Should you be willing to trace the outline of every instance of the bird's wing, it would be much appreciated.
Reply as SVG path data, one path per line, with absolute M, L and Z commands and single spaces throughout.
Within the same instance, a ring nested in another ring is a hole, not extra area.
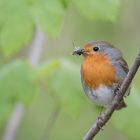
M 123 69 L 126 73 L 127 74 L 129 70 L 127 62 L 122 58 L 119 60 L 119 63 Z
M 127 74 L 129 70 L 127 62 L 122 58 L 118 60 L 118 64 L 119 66 L 118 71 L 118 75 L 120 79 L 120 85 L 122 83 Z M 126 96 L 128 96 L 130 93 L 130 87 L 129 87 L 125 95 Z
M 128 72 L 129 71 L 128 66 L 125 60 L 121 57 L 122 58 L 119 58 L 116 62 L 114 66 L 116 67 L 118 78 L 119 76 L 120 82 L 123 81 L 126 76 Z

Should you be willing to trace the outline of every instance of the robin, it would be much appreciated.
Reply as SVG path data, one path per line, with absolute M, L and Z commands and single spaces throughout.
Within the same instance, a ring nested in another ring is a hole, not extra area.
M 125 77 L 128 72 L 128 66 L 122 55 L 121 51 L 113 46 L 113 45 L 107 42 L 103 41 L 94 41 L 96 42 L 92 42 L 85 45 L 84 48 L 78 48 L 74 50 L 73 55 L 83 55 L 84 59 L 83 63 L 81 67 L 81 80 L 83 88 L 88 97 L 97 104 L 106 108 L 110 106 L 112 101 L 115 96 L 116 92 L 121 84 Z M 122 99 L 116 109 L 118 110 L 122 108 L 126 107 L 126 102 L 125 104 L 124 99 Z M 126 94 L 127 95 L 129 95 L 130 91 L 130 87 Z

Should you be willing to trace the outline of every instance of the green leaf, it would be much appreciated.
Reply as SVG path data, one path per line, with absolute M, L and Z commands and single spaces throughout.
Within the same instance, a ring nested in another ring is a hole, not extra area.
M 27 46 L 31 40 L 33 35 L 33 23 L 32 25 L 31 19 L 24 14 L 18 14 L 13 17 L 12 17 L 8 20 L 7 21 L 2 28 L 0 36 L 0 46 L 2 51 L 6 57 L 9 57 L 14 54 L 23 47 Z
M 5 0 L 1 0 L 0 3 L 0 26 L 1 30 L 0 35 L 0 47 L 2 51 L 6 57 L 9 57 L 14 54 L 18 51 L 23 47 L 27 46 L 31 40 L 33 36 L 34 26 L 39 27 L 40 27 L 48 34 L 52 36 L 58 36 L 61 30 L 63 15 L 64 17 L 64 12 L 66 8 L 67 2 L 66 0 L 19 0 L 9 0 L 11 1 Z
M 37 80 L 42 79 L 50 74 L 56 70 L 60 67 L 60 61 L 56 60 L 53 61 L 48 63 L 48 62 L 44 64 L 42 64 L 39 66 L 38 67 L 36 70 L 36 78 Z
M 28 11 L 27 6 L 28 8 L 28 4 L 26 0 L 19 0 L 21 1 L 17 0 L 9 0 L 11 1 L 7 0 L 1 0 L 0 3 L 0 8 L 1 6 L 0 11 L 0 24 L 4 24 L 8 22 L 6 21 L 15 17 L 14 16 L 18 14 L 19 15 L 22 13 L 27 13 Z
M 0 70 L 0 102 L 4 102 L 2 101 L 14 103 L 18 101 L 19 101 L 23 102 L 26 106 L 30 105 L 31 102 L 35 96 L 38 90 L 38 87 L 34 78 L 34 72 L 31 66 L 27 63 L 19 61 L 16 61 L 10 64 L 7 64 L 5 67 Z
M 36 24 L 36 25 L 40 25 L 45 32 L 54 37 L 58 36 L 61 30 L 62 22 L 64 14 L 65 9 L 63 5 L 60 1 L 61 0 L 43 0 L 36 2 L 31 8 L 31 10 L 32 16 Z
M 73 1 L 75 5 L 79 11 L 81 13 L 87 17 L 88 18 L 92 20 L 95 19 L 101 19 L 106 20 L 115 21 L 117 17 L 119 8 L 120 6 L 120 0 L 73 0 Z
M 62 60 L 60 68 L 48 77 L 46 82 L 46 86 L 47 90 L 51 96 L 52 95 L 55 99 L 57 99 L 61 106 L 69 115 L 73 116 L 73 117 L 78 115 L 83 108 L 85 104 L 83 96 L 84 95 L 82 91 L 82 87 L 80 81 L 80 71 L 79 67 L 72 63 L 71 62 Z
M 127 97 L 127 101 L 126 101 L 128 106 L 127 108 L 119 111 L 114 115 L 113 114 L 112 121 L 112 122 L 117 129 L 124 133 L 128 136 L 132 138 L 133 139 L 139 140 L 140 138 L 139 132 L 140 124 L 140 120 L 139 122 L 140 116 L 140 98 L 139 89 L 138 91 L 137 87 L 133 86 L 129 97 Z
M 1 28 L 0 37 L 0 47 L 2 51 L 5 55 L 7 57 L 9 57 L 14 54 L 21 48 L 27 46 L 33 35 L 33 30 L 34 26 L 30 15 L 29 4 L 30 3 L 26 0 L 5 0 L 1 0 L 0 3 L 0 24 Z
M 60 0 L 64 7 L 65 8 L 67 8 L 69 3 L 69 0 Z

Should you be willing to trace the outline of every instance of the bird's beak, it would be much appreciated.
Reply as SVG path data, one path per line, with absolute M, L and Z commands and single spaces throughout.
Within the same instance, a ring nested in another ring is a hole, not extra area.
M 88 52 L 84 49 L 79 47 L 77 49 L 76 47 L 72 54 L 73 55 L 83 55 L 87 53 Z

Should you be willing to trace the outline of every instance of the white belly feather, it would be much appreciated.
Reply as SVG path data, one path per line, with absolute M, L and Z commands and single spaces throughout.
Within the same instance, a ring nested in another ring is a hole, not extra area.
M 95 90 L 91 90 L 86 87 L 85 91 L 88 96 L 97 104 L 99 105 L 103 105 L 104 107 L 108 107 L 111 103 L 115 95 L 114 93 L 114 89 L 106 86 L 101 85 L 98 89 Z

